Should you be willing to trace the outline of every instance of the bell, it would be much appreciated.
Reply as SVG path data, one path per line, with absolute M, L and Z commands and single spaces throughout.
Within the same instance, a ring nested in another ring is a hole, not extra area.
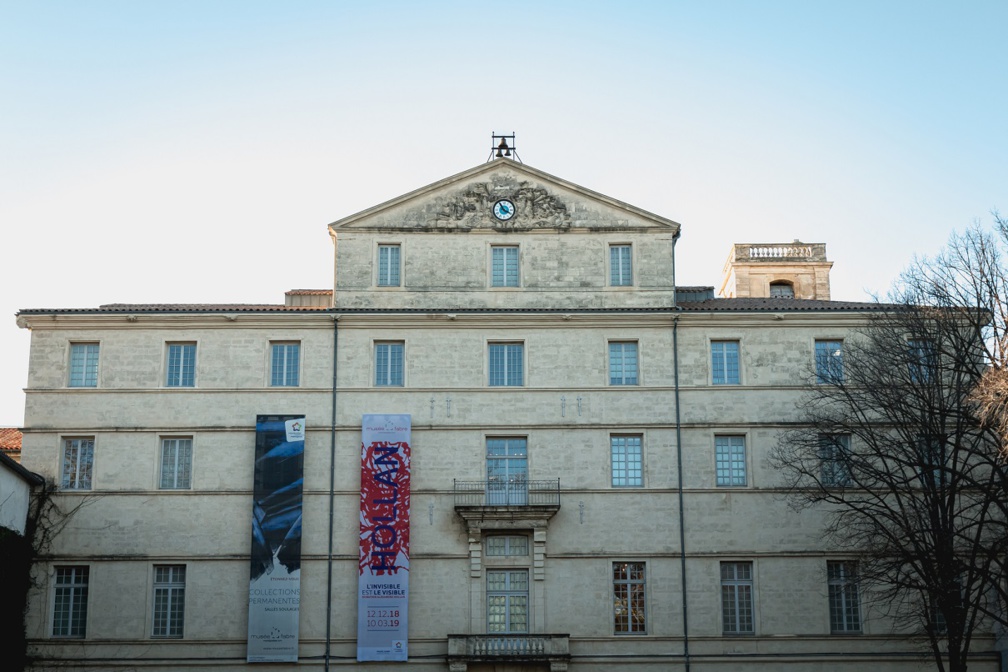
M 495 156 L 497 158 L 507 157 L 511 156 L 510 149 L 506 141 L 506 139 L 502 138 L 497 148 Z

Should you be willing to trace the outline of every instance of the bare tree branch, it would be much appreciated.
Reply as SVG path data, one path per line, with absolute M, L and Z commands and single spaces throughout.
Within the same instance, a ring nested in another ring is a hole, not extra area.
M 781 435 L 772 460 L 783 476 L 793 507 L 823 507 L 828 513 L 827 534 L 832 545 L 858 559 L 858 574 L 868 600 L 894 619 L 897 627 L 912 629 L 927 640 L 939 671 L 965 672 L 972 637 L 978 628 L 996 622 L 1006 626 L 1005 566 L 1008 536 L 1004 448 L 1008 443 L 1008 328 L 1008 276 L 1000 254 L 1008 241 L 1008 225 L 996 214 L 997 231 L 992 234 L 976 226 L 951 238 L 947 247 L 934 259 L 916 259 L 891 293 L 889 304 L 843 344 L 844 377 L 825 384 L 810 384 L 801 405 L 805 423 Z

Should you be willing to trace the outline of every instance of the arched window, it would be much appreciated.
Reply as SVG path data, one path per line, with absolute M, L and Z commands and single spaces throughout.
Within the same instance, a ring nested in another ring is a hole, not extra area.
M 770 283 L 770 297 L 783 298 L 794 298 L 794 289 L 792 283 L 785 281 L 775 281 Z

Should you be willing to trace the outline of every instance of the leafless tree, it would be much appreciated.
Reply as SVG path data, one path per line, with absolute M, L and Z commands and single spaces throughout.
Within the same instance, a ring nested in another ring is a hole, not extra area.
M 965 672 L 974 634 L 989 631 L 994 622 L 1006 627 L 1005 565 L 1008 540 L 1004 453 L 1008 392 L 1003 373 L 1008 344 L 1005 319 L 1008 314 L 1008 276 L 1000 256 L 1008 237 L 1004 221 L 996 215 L 997 230 L 993 235 L 976 226 L 954 237 L 938 257 L 917 259 L 901 278 L 886 304 L 879 303 L 866 319 L 866 325 L 845 340 L 837 362 L 820 362 L 803 401 L 803 424 L 783 433 L 773 454 L 795 507 L 821 507 L 827 513 L 829 541 L 855 561 L 864 599 L 893 619 L 897 627 L 919 633 L 928 643 L 939 671 Z
M 0 574 L 4 579 L 0 592 L 0 647 L 5 670 L 17 671 L 30 668 L 32 661 L 28 654 L 25 621 L 29 592 L 33 588 L 42 589 L 46 575 L 35 572 L 36 563 L 50 555 L 54 539 L 62 532 L 74 514 L 97 499 L 93 494 L 79 499 L 73 505 L 61 504 L 58 495 L 58 488 L 50 478 L 33 490 L 23 536 L 0 526 Z

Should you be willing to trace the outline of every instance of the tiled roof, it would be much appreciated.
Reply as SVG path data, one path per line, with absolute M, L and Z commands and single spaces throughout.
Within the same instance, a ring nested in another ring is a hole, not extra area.
M 0 450 L 7 452 L 20 452 L 22 445 L 22 432 L 16 428 L 0 428 Z
M 307 313 L 330 312 L 336 314 L 406 314 L 451 313 L 467 314 L 484 313 L 594 313 L 705 312 L 876 312 L 899 308 L 895 305 L 870 302 L 830 301 L 784 298 L 714 298 L 700 301 L 681 301 L 677 307 L 595 307 L 580 308 L 568 307 L 546 308 L 456 308 L 441 306 L 406 308 L 332 308 L 328 306 L 288 306 L 276 304 L 104 304 L 96 308 L 42 309 L 22 309 L 18 315 L 61 314 L 72 314 L 203 313 Z
M 213 313 L 250 312 L 316 312 L 329 309 L 325 307 L 303 306 L 290 307 L 280 304 L 103 304 L 95 308 L 21 309 L 18 315 L 49 314 L 96 314 L 119 313 Z
M 683 312 L 731 311 L 736 312 L 790 312 L 883 311 L 899 308 L 895 305 L 869 302 L 834 301 L 773 297 L 769 298 L 718 298 L 692 302 L 681 302 L 679 306 Z
M 287 295 L 301 295 L 324 296 L 328 296 L 333 294 L 333 290 L 329 289 L 292 289 L 284 293 Z

